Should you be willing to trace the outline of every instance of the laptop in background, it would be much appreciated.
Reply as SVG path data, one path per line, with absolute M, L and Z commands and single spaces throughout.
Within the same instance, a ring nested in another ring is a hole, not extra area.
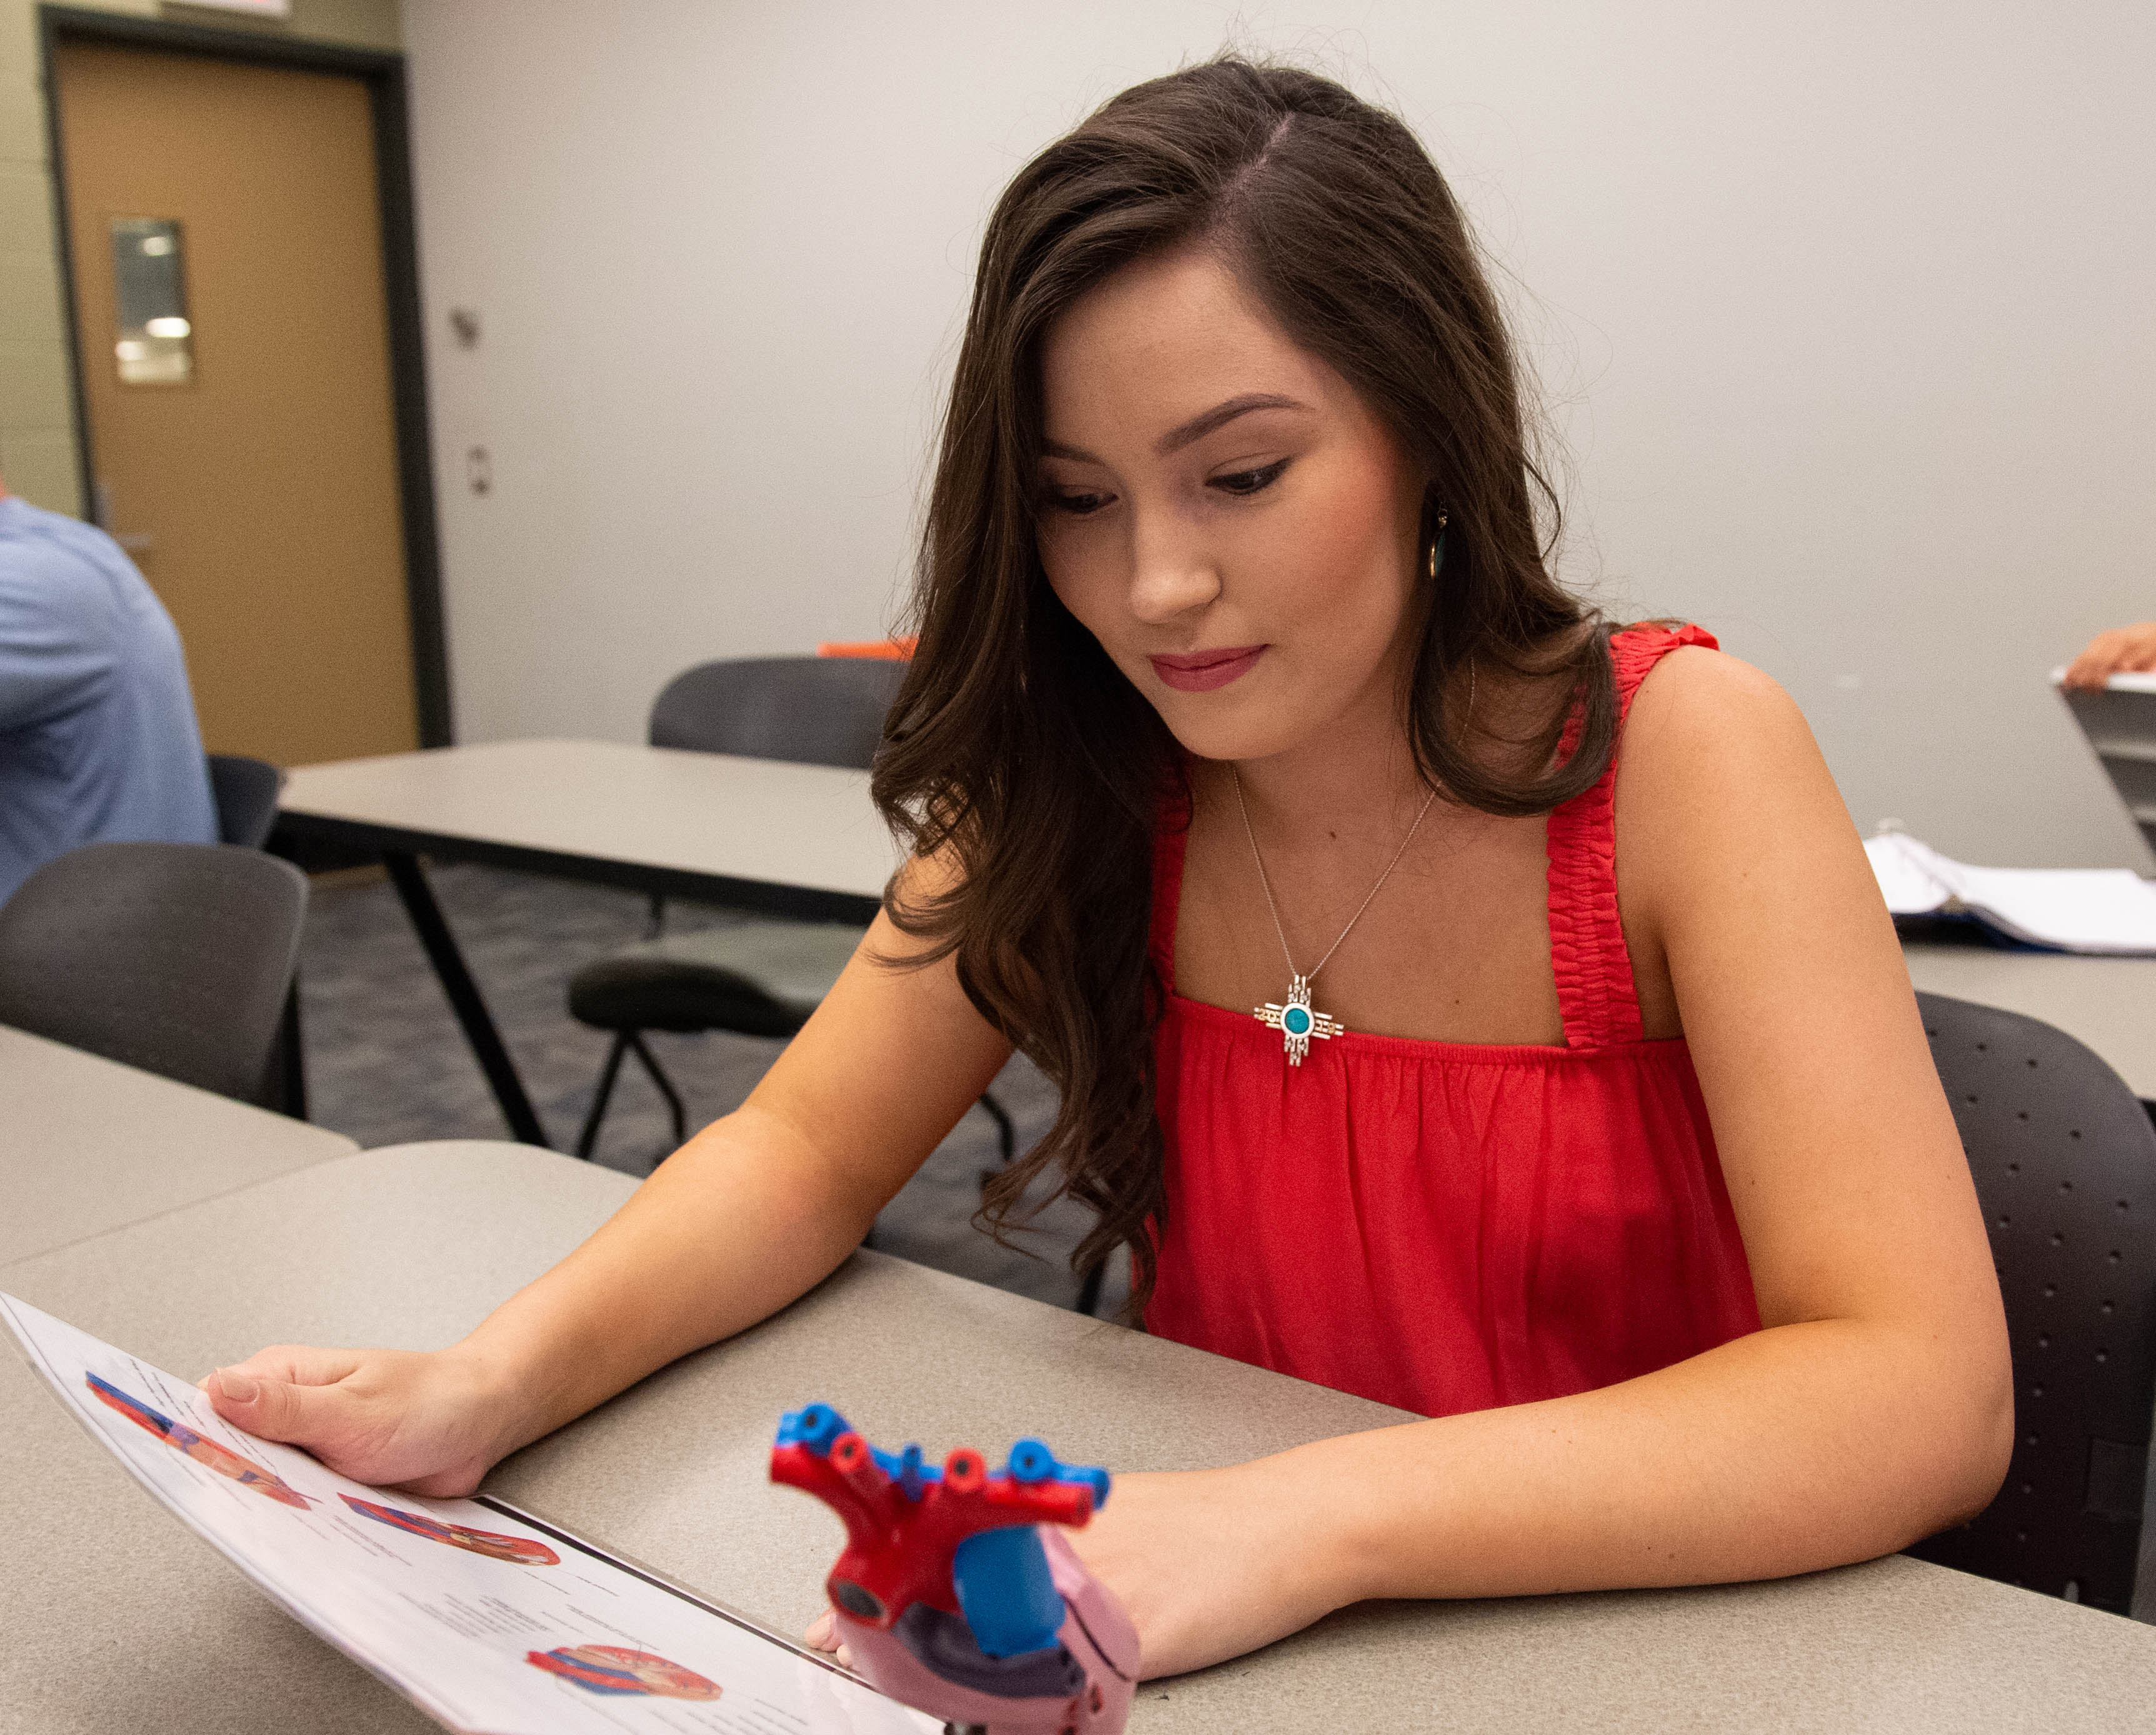
M 2156 848 L 2156 673 L 2122 673 L 2111 675 L 2103 690 L 2092 691 L 2064 689 L 2062 669 L 2053 671 L 2052 680 L 2145 838 Z

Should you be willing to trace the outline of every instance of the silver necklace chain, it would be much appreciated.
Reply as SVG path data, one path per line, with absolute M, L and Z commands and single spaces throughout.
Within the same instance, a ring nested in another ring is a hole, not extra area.
M 1249 815 L 1239 767 L 1230 764 L 1243 823 L 1260 877 L 1261 885 L 1291 978 L 1305 983 L 1319 973 L 1355 927 L 1397 866 L 1436 797 L 1437 790 L 1430 788 L 1394 855 L 1334 942 L 1306 975 L 1296 969 L 1262 857 Z

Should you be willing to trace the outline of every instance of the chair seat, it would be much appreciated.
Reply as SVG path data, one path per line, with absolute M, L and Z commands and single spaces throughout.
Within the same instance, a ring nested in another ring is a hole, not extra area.
M 861 942 L 865 927 L 752 918 L 738 925 L 644 942 L 584 966 L 571 980 L 567 998 L 572 1015 L 590 1026 L 615 1031 L 653 1029 L 683 1033 L 718 1029 L 783 1038 L 797 1033 L 827 994 Z

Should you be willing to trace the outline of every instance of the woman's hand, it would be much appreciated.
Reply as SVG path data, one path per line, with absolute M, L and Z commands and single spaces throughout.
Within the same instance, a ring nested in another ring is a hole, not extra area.
M 1107 1505 L 1085 1527 L 1065 1533 L 1086 1568 L 1117 1596 L 1138 1631 L 1144 1678 L 1178 1675 L 1251 1651 L 1297 1630 L 1353 1598 L 1337 1555 L 1297 1500 L 1281 1460 L 1265 1460 L 1215 1471 L 1116 1475 Z
M 2121 671 L 2143 672 L 2156 669 L 2156 622 L 2144 622 L 2099 634 L 2077 656 L 2064 674 L 2063 685 L 2069 689 L 2100 690 L 2110 675 Z
M 481 1360 L 460 1348 L 431 1353 L 376 1350 L 337 1350 L 282 1346 L 261 1351 L 234 1367 L 217 1370 L 199 1383 L 218 1415 L 248 1434 L 303 1448 L 332 1471 L 372 1486 L 401 1486 L 423 1495 L 449 1498 L 470 1493 L 495 1462 L 521 1443 L 518 1410 L 506 1384 L 491 1378 Z
M 1271 1460 L 1222 1470 L 1115 1476 L 1110 1501 L 1086 1526 L 1064 1532 L 1087 1568 L 1116 1596 L 1137 1630 L 1144 1679 L 1183 1673 L 1246 1653 L 1299 1630 L 1349 1599 L 1329 1553 L 1302 1516 Z M 850 1665 L 835 1619 L 827 1609 L 805 1631 L 803 1641 Z

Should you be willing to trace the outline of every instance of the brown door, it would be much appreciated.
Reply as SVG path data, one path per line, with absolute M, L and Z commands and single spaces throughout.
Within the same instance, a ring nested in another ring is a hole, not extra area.
M 56 48 L 54 83 L 67 195 L 78 335 L 99 516 L 131 554 L 174 618 L 185 645 L 206 746 L 288 765 L 410 749 L 418 743 L 398 480 L 372 125 L 367 88 L 356 78 L 69 42 Z

